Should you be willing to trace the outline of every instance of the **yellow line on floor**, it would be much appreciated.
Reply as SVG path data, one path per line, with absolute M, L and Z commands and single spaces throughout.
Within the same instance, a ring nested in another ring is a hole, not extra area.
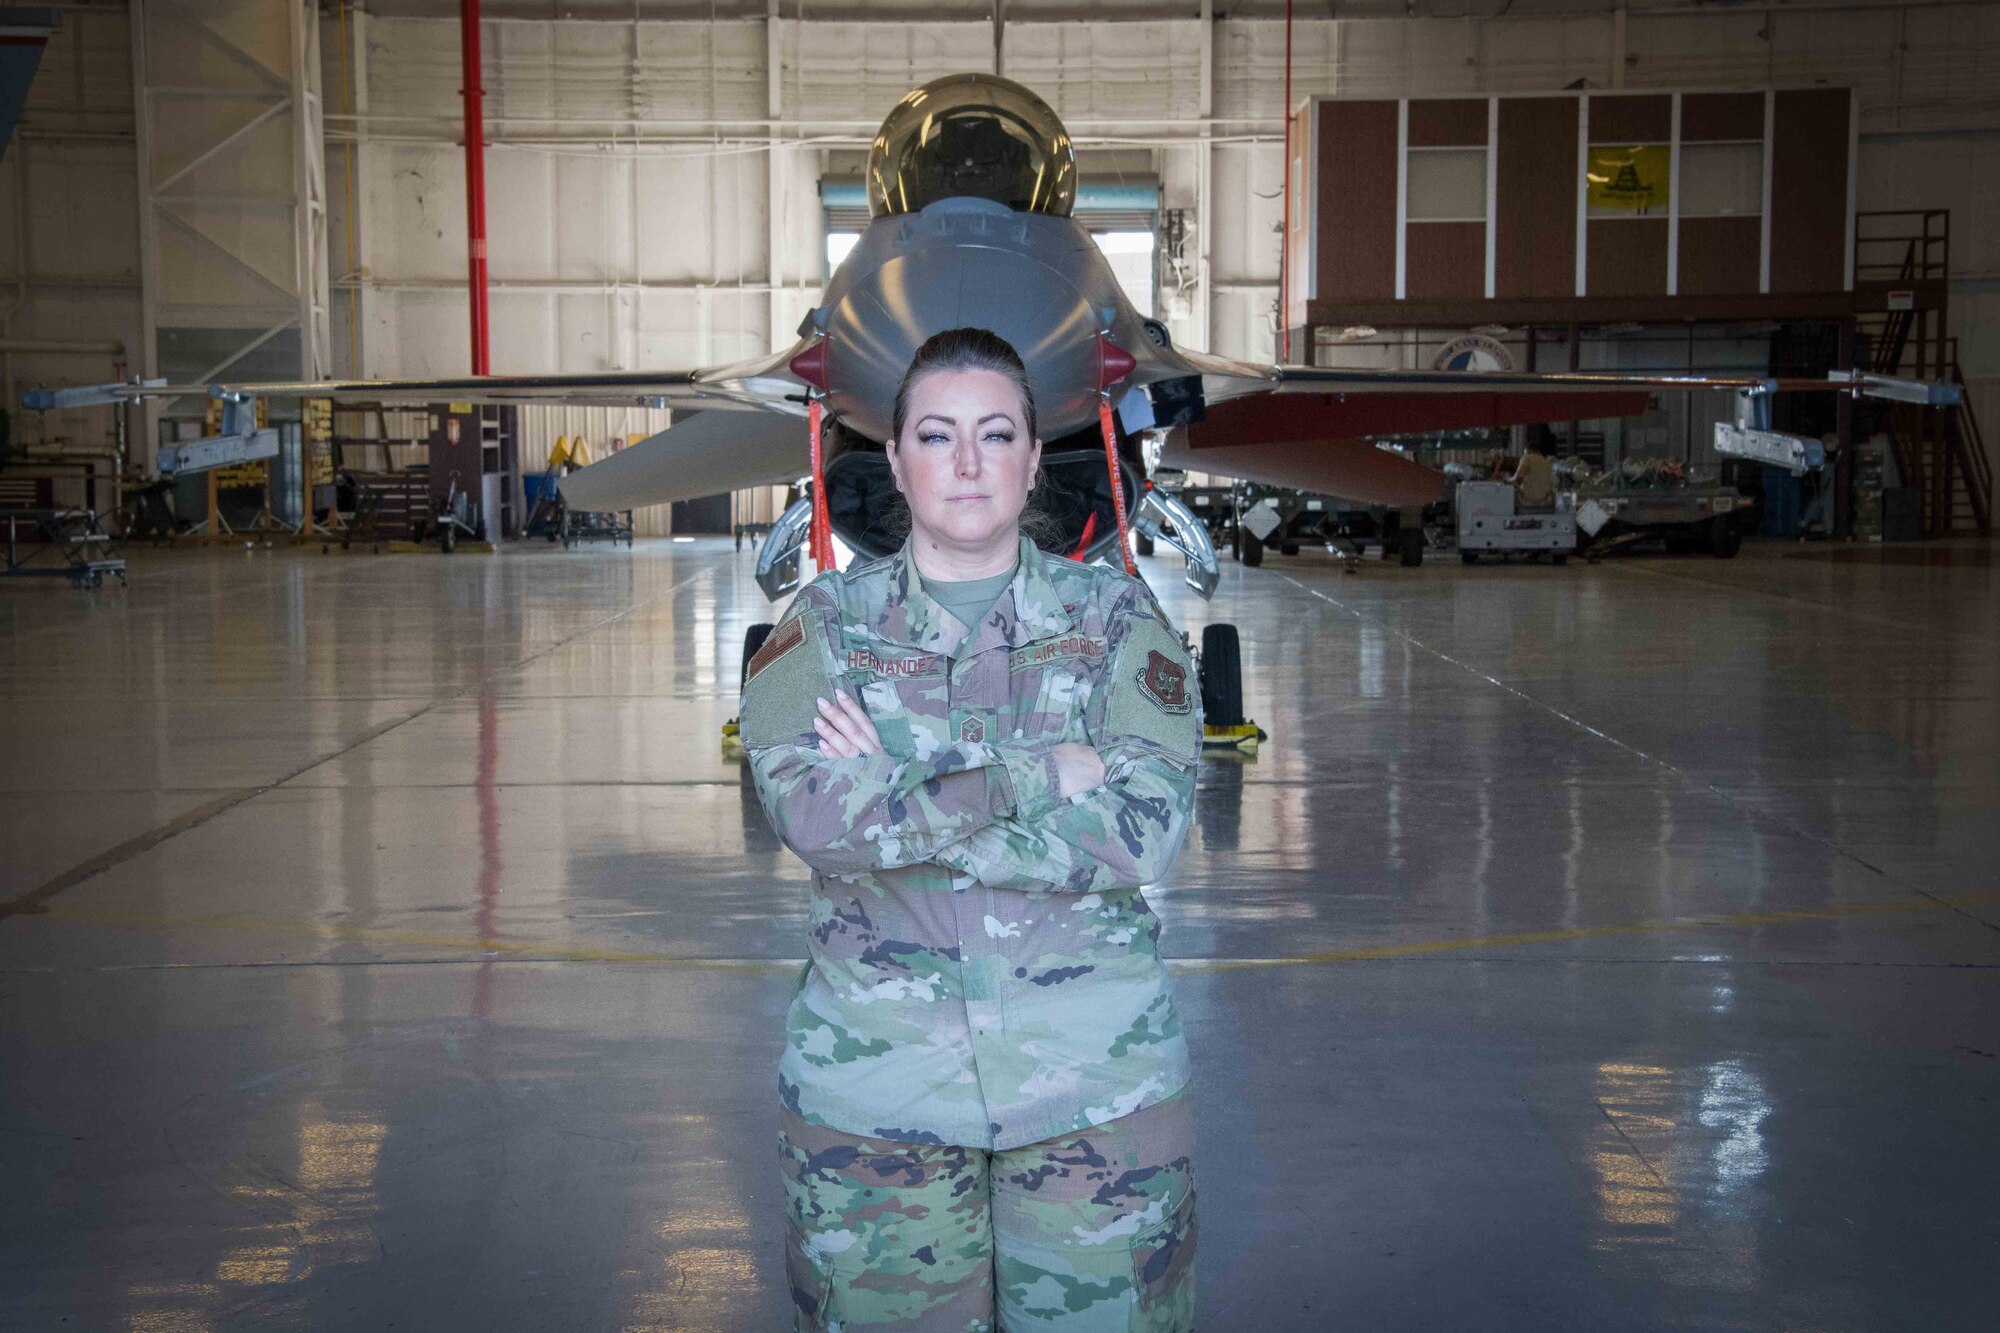
M 1710 915 L 1624 924 L 1398 944 L 1267 958 L 1210 959 L 1186 960 L 1189 965 L 1203 971 L 1430 956 L 1458 952 L 1717 928 L 1739 928 L 1908 912 L 1939 911 L 2000 904 L 2000 893 L 1952 899 L 1923 898 L 1884 903 L 1866 903 L 1798 911 Z
M 310 937 L 327 940 L 400 945 L 469 954 L 474 960 L 493 957 L 528 960 L 668 964 L 697 968 L 761 972 L 796 971 L 804 960 L 722 959 L 692 958 L 652 952 L 544 944 L 522 940 L 492 939 L 389 929 L 349 927 L 307 922 L 279 922 L 230 917 L 124 915 L 86 910 L 52 909 L 42 918 L 47 922 L 150 931 L 197 930 L 208 929 Z
M 221 930 L 416 947 L 467 954 L 476 959 L 503 957 L 516 960 L 659 964 L 701 969 L 775 974 L 795 972 L 804 959 L 693 958 L 660 953 L 397 930 L 213 916 L 140 916 L 71 909 L 49 909 L 44 922 L 148 931 Z M 1925 898 L 1794 911 L 1710 915 L 1601 926 L 1415 942 L 1263 958 L 1197 958 L 1169 960 L 1177 970 L 1210 971 L 1421 957 L 1472 951 L 1701 930 L 1728 929 L 2000 905 L 2000 893 L 1948 899 Z

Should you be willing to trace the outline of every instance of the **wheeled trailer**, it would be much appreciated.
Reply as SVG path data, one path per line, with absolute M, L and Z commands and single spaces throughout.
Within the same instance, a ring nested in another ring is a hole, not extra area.
M 106 574 L 114 574 L 122 585 L 126 578 L 126 562 L 115 554 L 116 542 L 101 526 L 94 511 L 86 509 L 14 509 L 1 511 L 6 527 L 5 563 L 0 577 L 67 577 L 76 588 L 100 588 Z M 64 564 L 30 567 L 38 557 L 51 552 L 60 556 Z M 25 531 L 36 544 L 23 555 L 20 539 Z
M 1605 492 L 1579 498 L 1576 513 L 1583 554 L 1591 560 L 1657 540 L 1671 553 L 1706 553 L 1722 559 L 1733 558 L 1740 549 L 1745 527 L 1756 523 L 1755 502 L 1728 487 L 1713 485 Z

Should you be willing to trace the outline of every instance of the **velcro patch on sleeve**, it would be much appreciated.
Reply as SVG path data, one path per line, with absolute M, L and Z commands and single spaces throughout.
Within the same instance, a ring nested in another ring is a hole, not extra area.
M 820 645 L 821 611 L 809 608 L 775 628 L 749 664 L 739 724 L 743 744 L 755 748 L 813 734 L 817 698 L 831 698 L 834 688 Z
M 1107 736 L 1136 736 L 1177 755 L 1190 759 L 1199 753 L 1200 741 L 1197 682 L 1185 647 L 1169 627 L 1147 615 L 1134 618 L 1107 682 L 1105 728 Z

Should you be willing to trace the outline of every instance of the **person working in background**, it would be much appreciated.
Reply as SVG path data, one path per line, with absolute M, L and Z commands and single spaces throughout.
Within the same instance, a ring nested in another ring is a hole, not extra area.
M 1555 491 L 1553 465 L 1546 439 L 1540 432 L 1532 435 L 1527 448 L 1509 479 L 1516 488 L 1517 510 L 1547 509 L 1553 505 Z

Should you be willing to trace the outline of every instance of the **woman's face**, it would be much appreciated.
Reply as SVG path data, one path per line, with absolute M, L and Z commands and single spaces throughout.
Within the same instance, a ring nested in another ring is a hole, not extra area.
M 1027 436 L 1021 392 L 1012 380 L 994 370 L 930 371 L 912 383 L 904 431 L 888 454 L 893 474 L 910 507 L 913 533 L 918 539 L 967 555 L 1016 543 L 1020 516 L 1039 464 L 1040 442 Z

